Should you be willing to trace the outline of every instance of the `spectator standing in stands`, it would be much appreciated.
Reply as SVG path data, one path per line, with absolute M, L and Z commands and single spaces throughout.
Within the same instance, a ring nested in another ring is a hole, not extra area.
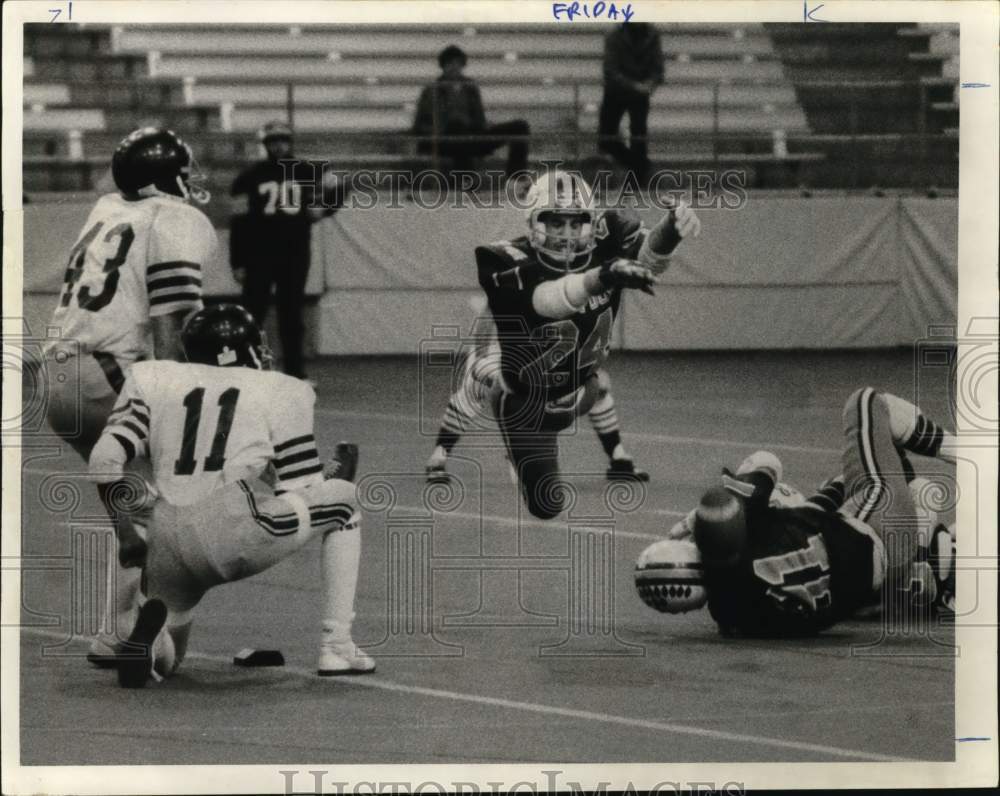
M 636 173 L 641 182 L 648 177 L 650 166 L 648 155 L 647 124 L 651 96 L 664 78 L 664 60 L 659 33 L 650 23 L 625 23 L 608 33 L 605 39 L 603 66 L 604 90 L 599 119 L 599 149 Z M 630 146 L 626 146 L 619 136 L 619 126 L 625 113 L 629 116 Z
M 268 311 L 273 287 L 275 291 L 284 372 L 305 380 L 303 315 L 306 284 L 311 257 L 310 244 L 312 222 L 325 215 L 331 215 L 344 201 L 329 175 L 322 175 L 323 207 L 311 207 L 317 176 L 312 163 L 293 160 L 293 133 L 291 127 L 282 121 L 267 123 L 258 135 L 267 153 L 267 158 L 251 165 L 236 177 L 231 190 L 232 196 L 247 196 L 246 213 L 232 217 L 230 238 L 230 255 L 234 276 L 243 288 L 242 302 L 262 327 Z
M 449 45 L 437 56 L 442 73 L 434 82 L 424 87 L 419 98 L 412 132 L 420 138 L 417 151 L 424 155 L 433 153 L 435 141 L 438 155 L 452 160 L 455 169 L 466 170 L 473 168 L 475 159 L 490 154 L 501 146 L 508 145 L 507 175 L 527 168 L 529 124 L 521 119 L 491 125 L 487 125 L 479 87 L 475 81 L 462 73 L 468 61 L 465 52 L 457 46 Z M 468 140 L 448 140 L 447 136 L 469 136 Z

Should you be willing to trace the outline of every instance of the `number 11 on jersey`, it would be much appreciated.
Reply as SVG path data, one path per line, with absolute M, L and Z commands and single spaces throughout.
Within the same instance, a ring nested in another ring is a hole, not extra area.
M 174 470 L 175 475 L 192 475 L 197 467 L 195 451 L 200 423 L 205 390 L 202 386 L 187 392 L 183 401 L 186 412 L 183 428 L 182 444 L 179 458 L 175 461 Z M 220 471 L 225 463 L 225 449 L 233 422 L 240 390 L 236 387 L 225 390 L 218 398 L 219 414 L 211 447 L 208 455 L 205 459 L 203 468 L 205 472 Z

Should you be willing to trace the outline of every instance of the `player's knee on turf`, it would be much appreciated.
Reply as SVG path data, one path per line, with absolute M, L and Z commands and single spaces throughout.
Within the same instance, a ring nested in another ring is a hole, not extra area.
M 570 485 L 561 479 L 558 473 L 546 470 L 540 473 L 534 472 L 530 466 L 522 469 L 521 478 L 522 490 L 527 508 L 534 517 L 544 520 L 555 518 L 566 508 L 569 498 Z

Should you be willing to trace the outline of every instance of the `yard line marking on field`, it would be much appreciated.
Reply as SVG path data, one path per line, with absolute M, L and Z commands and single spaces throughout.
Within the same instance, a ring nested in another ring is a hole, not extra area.
M 720 741 L 815 753 L 829 756 L 879 762 L 917 762 L 912 758 L 880 754 L 834 746 L 711 729 L 664 721 L 658 721 L 544 704 L 406 684 L 369 675 L 350 679 L 349 683 L 340 684 L 378 690 L 534 713 L 672 734 L 707 738 Z M 283 672 L 315 682 L 320 680 L 313 670 L 291 665 L 282 666 Z M 222 664 L 231 664 L 231 657 L 189 651 L 187 658 Z M 65 640 L 66 635 L 47 630 L 32 628 L 18 628 L 25 634 Z M 336 689 L 331 689 L 331 696 L 336 696 Z
M 434 512 L 443 516 L 449 516 L 461 519 L 479 519 L 505 525 L 521 525 L 531 527 L 554 527 L 559 525 L 559 520 L 542 520 L 530 518 L 507 517 L 493 514 L 478 514 L 471 512 L 451 511 L 447 512 Z M 630 538 L 657 540 L 663 538 L 663 534 L 647 534 L 636 532 L 615 530 L 614 535 Z M 423 506 L 407 505 L 392 506 L 393 510 L 421 515 L 427 513 L 427 508 Z M 685 516 L 686 512 L 677 511 L 666 509 L 649 509 L 647 513 L 662 516 L 678 517 Z M 47 475 L 61 472 L 55 468 L 51 469 L 42 467 L 29 466 L 23 468 L 23 472 Z
M 687 444 L 726 448 L 741 447 L 766 450 L 829 455 L 841 455 L 842 449 L 817 446 L 787 444 L 770 442 L 759 442 L 688 436 L 678 436 L 654 433 L 626 432 L 621 435 L 637 441 L 650 441 L 679 444 Z M 417 415 L 317 408 L 314 412 L 318 415 L 337 417 L 366 418 L 391 421 L 419 423 L 422 418 Z M 438 420 L 433 420 L 435 427 Z
M 565 521 L 555 520 L 545 520 L 502 516 L 490 514 L 478 514 L 473 512 L 449 511 L 447 512 L 433 512 L 437 515 L 462 519 L 482 520 L 510 526 L 542 527 L 550 529 L 557 529 L 563 527 Z M 611 534 L 615 536 L 649 540 L 658 540 L 665 537 L 661 534 L 648 534 L 614 529 Z M 393 510 L 404 512 L 411 512 L 418 516 L 427 512 L 427 508 L 422 506 L 408 505 L 393 506 Z M 573 527 L 578 530 L 586 530 L 586 523 L 582 523 L 578 526 Z

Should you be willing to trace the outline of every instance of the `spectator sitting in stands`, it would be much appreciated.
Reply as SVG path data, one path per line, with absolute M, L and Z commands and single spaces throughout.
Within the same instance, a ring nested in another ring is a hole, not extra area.
M 650 23 L 625 23 L 606 35 L 603 64 L 604 90 L 599 117 L 599 149 L 635 172 L 642 182 L 648 178 L 650 163 L 648 156 L 647 125 L 651 96 L 664 77 L 664 61 L 659 32 Z M 619 136 L 619 125 L 626 111 L 629 116 L 630 147 L 625 145 Z
M 424 87 L 419 98 L 412 132 L 419 137 L 418 152 L 425 155 L 434 153 L 435 137 L 438 155 L 451 159 L 454 169 L 465 170 L 473 168 L 475 159 L 491 153 L 503 145 L 508 145 L 507 173 L 510 175 L 527 167 L 529 124 L 520 119 L 493 125 L 487 125 L 479 88 L 476 82 L 462 73 L 468 61 L 465 52 L 454 44 L 441 51 L 438 60 L 442 73 L 434 82 Z M 467 136 L 467 140 L 449 140 L 447 136 Z

